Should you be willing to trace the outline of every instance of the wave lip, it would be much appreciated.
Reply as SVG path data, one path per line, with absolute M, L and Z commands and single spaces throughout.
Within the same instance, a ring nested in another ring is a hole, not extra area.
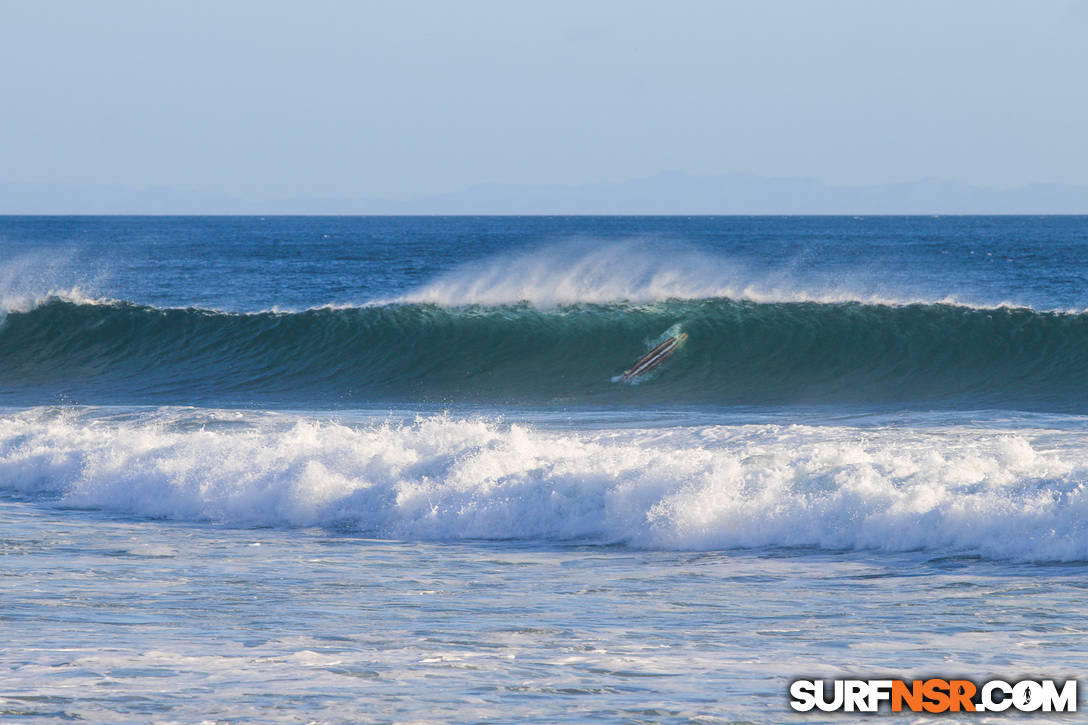
M 421 540 L 507 539 L 620 544 L 639 548 L 712 550 L 757 547 L 805 547 L 830 550 L 929 551 L 1031 561 L 1088 561 L 1088 493 L 1085 488 L 1088 435 L 1050 430 L 888 429 L 787 425 L 700 426 L 662 430 L 555 432 L 488 420 L 424 417 L 410 423 L 384 422 L 349 424 L 294 415 L 170 409 L 113 415 L 86 409 L 38 409 L 0 415 L 0 489 L 25 495 L 48 496 L 60 505 L 187 521 L 208 521 L 235 526 L 318 526 L 382 537 Z

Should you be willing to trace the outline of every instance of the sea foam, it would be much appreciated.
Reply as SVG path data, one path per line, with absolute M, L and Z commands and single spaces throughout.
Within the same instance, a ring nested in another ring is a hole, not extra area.
M 424 540 L 507 539 L 619 544 L 656 549 L 729 549 L 741 547 L 804 547 L 890 551 L 925 550 L 1021 560 L 1088 560 L 1087 434 L 1066 431 L 959 428 L 889 429 L 794 425 L 717 425 L 638 430 L 548 430 L 490 420 L 430 416 L 408 421 L 343 421 L 297 414 L 165 409 L 109 414 L 93 410 L 36 408 L 0 416 L 0 487 L 10 494 L 39 497 L 58 505 L 185 521 L 205 521 L 234 526 L 327 527 L 381 537 Z

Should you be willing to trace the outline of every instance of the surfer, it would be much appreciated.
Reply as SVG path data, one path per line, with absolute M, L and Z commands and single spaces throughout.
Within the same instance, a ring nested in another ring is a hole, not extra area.
M 629 382 L 650 372 L 670 356 L 689 338 L 687 333 L 680 332 L 677 334 L 669 337 L 643 356 L 629 369 L 624 372 L 622 378 L 622 382 Z

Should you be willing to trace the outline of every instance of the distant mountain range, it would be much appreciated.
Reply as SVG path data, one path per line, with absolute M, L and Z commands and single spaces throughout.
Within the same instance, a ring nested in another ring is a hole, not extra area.
M 547 185 L 484 184 L 456 192 L 408 199 L 297 197 L 265 202 L 251 202 L 222 195 L 160 188 L 136 189 L 118 186 L 0 183 L 0 214 L 662 214 L 1088 214 L 1088 186 L 1042 183 L 1004 189 L 974 186 L 935 178 L 868 186 L 833 186 L 807 178 L 776 178 L 747 174 L 730 174 L 703 176 L 669 172 L 631 181 L 594 183 L 575 186 Z

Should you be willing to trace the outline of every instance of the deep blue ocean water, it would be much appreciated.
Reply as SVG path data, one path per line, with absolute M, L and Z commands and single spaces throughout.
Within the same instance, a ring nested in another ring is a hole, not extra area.
M 0 720 L 114 722 L 758 722 L 806 720 L 787 709 L 787 684 L 800 676 L 1079 677 L 1088 663 L 1082 642 L 1088 626 L 1088 227 L 1087 217 L 0 217 Z M 681 330 L 687 342 L 651 375 L 625 383 L 621 374 L 655 343 Z

